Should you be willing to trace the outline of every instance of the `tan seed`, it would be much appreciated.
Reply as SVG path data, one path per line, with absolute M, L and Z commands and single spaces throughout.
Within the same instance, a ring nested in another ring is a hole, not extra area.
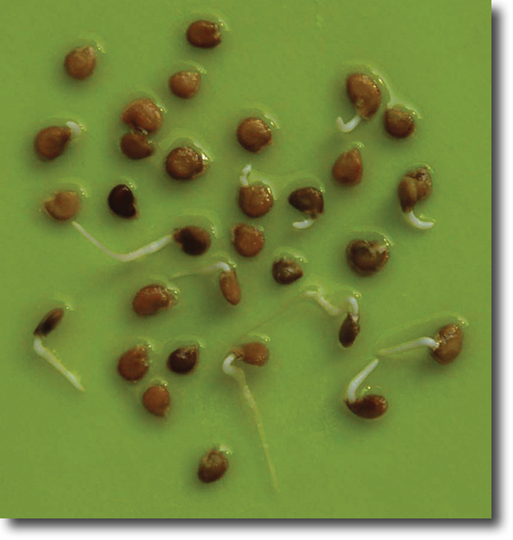
M 233 228 L 232 242 L 237 252 L 244 257 L 254 257 L 260 253 L 264 246 L 265 240 L 263 232 L 257 227 L 246 224 L 239 224 Z
M 58 191 L 50 198 L 43 202 L 44 208 L 48 215 L 57 221 L 66 221 L 75 217 L 80 210 L 81 204 L 80 194 L 73 191 Z
M 126 157 L 135 160 L 139 160 L 151 156 L 154 152 L 153 144 L 149 141 L 143 133 L 135 132 L 125 134 L 121 139 L 120 144 L 121 150 Z
M 241 289 L 239 281 L 235 270 L 228 271 L 222 272 L 220 279 L 220 288 L 223 295 L 228 302 L 233 305 L 238 305 L 241 300 Z
M 157 131 L 161 128 L 163 121 L 163 115 L 162 111 L 153 100 L 146 98 L 141 98 L 129 104 L 122 113 L 121 120 L 135 130 L 151 133 Z
M 431 353 L 437 362 L 444 365 L 453 362 L 459 355 L 462 349 L 463 343 L 463 333 L 461 328 L 455 324 L 447 324 L 438 331 L 435 337 L 438 345 Z
M 36 135 L 34 142 L 34 146 L 36 153 L 41 160 L 50 161 L 55 159 L 63 154 L 71 138 L 72 133 L 70 127 L 52 126 L 39 131 Z
M 239 125 L 237 131 L 237 137 L 238 141 L 242 147 L 251 152 L 256 153 L 264 149 L 272 143 L 272 132 L 270 128 L 261 118 L 251 117 L 243 120 Z
M 358 184 L 362 181 L 363 169 L 361 154 L 358 148 L 353 148 L 353 149 L 340 155 L 332 167 L 332 177 L 338 184 L 348 186 L 353 186 Z
M 129 350 L 122 354 L 118 361 L 118 367 L 117 365 L 118 372 L 125 380 L 133 382 L 139 381 L 141 379 L 145 376 L 149 368 L 148 359 L 148 347 L 140 345 Z
M 347 78 L 346 85 L 347 92 L 352 103 L 360 116 L 365 119 L 369 119 L 373 117 L 379 109 L 381 102 L 381 92 L 378 86 L 369 76 L 359 73 L 354 73 Z
M 67 74 L 71 77 L 78 80 L 83 80 L 91 76 L 94 71 L 96 64 L 96 52 L 93 46 L 77 47 L 70 51 L 65 58 L 64 65 Z
M 260 342 L 251 342 L 242 345 L 233 351 L 235 355 L 246 363 L 252 365 L 260 367 L 264 365 L 268 362 L 269 358 L 269 353 L 268 349 L 266 345 Z
M 172 75 L 169 80 L 169 87 L 172 93 L 176 96 L 183 99 L 189 99 L 195 96 L 199 91 L 201 80 L 201 74 L 196 71 L 181 71 Z
M 417 202 L 424 200 L 432 193 L 432 179 L 429 170 L 425 168 L 420 168 L 409 172 L 403 177 L 398 187 L 398 195 L 400 202 L 402 211 L 406 213 L 412 211 Z
M 169 392 L 165 385 L 159 384 L 161 385 L 155 385 L 148 388 L 143 395 L 142 401 L 146 410 L 153 415 L 162 417 L 166 416 L 170 409 L 171 399 Z

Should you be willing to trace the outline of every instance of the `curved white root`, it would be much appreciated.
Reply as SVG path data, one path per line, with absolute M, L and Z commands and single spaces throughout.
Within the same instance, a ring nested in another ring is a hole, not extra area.
M 317 291 L 307 291 L 302 294 L 306 297 L 314 299 L 324 310 L 328 315 L 334 317 L 338 316 L 342 313 L 342 309 L 337 307 L 332 304 L 327 300 Z
M 360 123 L 362 119 L 361 115 L 356 114 L 354 118 L 347 123 L 345 123 L 341 117 L 338 117 L 336 121 L 337 126 L 339 130 L 345 133 L 348 133 L 354 130 Z
M 293 227 L 297 229 L 306 229 L 310 227 L 314 224 L 315 220 L 314 218 L 308 218 L 302 221 L 298 221 L 293 223 Z
M 261 417 L 255 401 L 247 385 L 244 371 L 239 367 L 233 365 L 233 362 L 237 359 L 236 355 L 232 353 L 223 361 L 222 368 L 224 373 L 234 378 L 253 413 L 255 421 L 259 434 L 269 470 L 274 489 L 278 492 L 279 490 L 275 469 L 272 460 Z
M 433 338 L 429 337 L 423 337 L 416 340 L 411 341 L 391 348 L 383 349 L 378 352 L 378 356 L 386 356 L 404 352 L 415 349 L 423 347 L 428 347 L 433 350 L 437 348 L 438 344 Z
M 250 164 L 248 165 L 242 169 L 240 177 L 240 182 L 242 186 L 248 186 L 249 184 L 249 177 L 252 171 L 252 165 Z
M 112 251 L 107 248 L 86 231 L 78 222 L 73 221 L 72 224 L 81 234 L 102 251 L 110 257 L 119 261 L 126 262 L 132 261 L 149 254 L 154 253 L 159 251 L 168 244 L 173 241 L 173 237 L 170 235 L 165 236 L 139 249 L 129 253 L 123 254 L 117 253 Z
M 349 311 L 353 319 L 355 319 L 355 320 L 359 318 L 359 305 L 357 300 L 355 296 L 350 296 L 346 298 L 346 303 L 347 303 L 349 307 Z
M 43 345 L 40 337 L 36 337 L 34 340 L 34 351 L 41 357 L 47 361 L 58 371 L 76 388 L 81 391 L 84 391 L 84 388 L 81 384 L 78 377 L 72 373 L 68 371 L 58 359 Z
M 185 271 L 175 274 L 168 279 L 173 280 L 174 279 L 196 275 L 211 273 L 216 271 L 229 272 L 233 271 L 233 268 L 227 263 L 223 262 L 219 262 L 209 266 L 191 271 Z
M 67 123 L 66 121 L 66 126 L 70 129 L 72 133 L 75 137 L 81 134 L 82 129 L 80 125 L 72 121 L 68 121 Z
M 370 363 L 359 373 L 352 379 L 347 389 L 347 399 L 349 403 L 354 403 L 357 399 L 356 392 L 361 385 L 364 381 L 377 366 L 379 362 L 379 359 L 375 359 Z
M 407 222 L 416 228 L 420 229 L 425 230 L 429 229 L 433 227 L 435 223 L 431 221 L 422 221 L 415 215 L 413 210 L 409 211 L 411 212 L 404 213 Z

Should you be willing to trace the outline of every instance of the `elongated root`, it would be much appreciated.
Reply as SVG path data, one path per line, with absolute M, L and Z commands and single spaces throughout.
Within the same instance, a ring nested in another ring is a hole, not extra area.
M 437 348 L 438 344 L 436 340 L 430 337 L 424 337 L 408 342 L 407 342 L 395 347 L 380 350 L 378 353 L 378 356 L 386 356 L 404 352 L 415 349 L 423 347 L 427 347 L 433 350 Z
M 425 221 L 421 220 L 415 215 L 413 210 L 409 211 L 411 212 L 403 213 L 408 223 L 409 223 L 414 227 L 418 229 L 427 230 L 434 226 L 434 222 L 430 221 Z

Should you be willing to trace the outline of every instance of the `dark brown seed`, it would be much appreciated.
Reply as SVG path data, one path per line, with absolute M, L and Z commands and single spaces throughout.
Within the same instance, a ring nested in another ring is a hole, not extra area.
M 43 202 L 44 208 L 49 216 L 58 221 L 66 221 L 75 217 L 79 211 L 81 206 L 81 201 L 79 193 L 72 191 L 60 191 L 55 193 L 52 197 Z
M 154 152 L 153 144 L 149 141 L 143 133 L 132 132 L 126 134 L 121 138 L 120 145 L 121 150 L 126 157 L 135 160 L 139 160 L 151 156 Z
M 432 180 L 430 172 L 425 168 L 419 168 L 406 174 L 398 185 L 398 194 L 402 211 L 406 213 L 412 211 L 416 203 L 425 199 L 431 194 L 432 188 Z
M 174 240 L 186 254 L 193 256 L 198 256 L 204 254 L 209 248 L 211 244 L 211 240 L 209 232 L 201 227 L 193 226 L 188 226 L 176 230 L 173 236 Z
M 345 401 L 348 408 L 356 415 L 361 418 L 368 419 L 375 419 L 380 417 L 385 414 L 388 408 L 388 402 L 384 396 L 373 394 L 369 394 L 353 402 Z
M 243 120 L 239 125 L 237 131 L 237 137 L 238 141 L 242 147 L 251 152 L 256 153 L 269 146 L 272 142 L 272 133 L 270 128 L 261 118 L 251 117 Z
M 41 320 L 34 331 L 35 336 L 43 337 L 47 335 L 55 329 L 61 321 L 64 314 L 64 309 L 60 308 L 56 308 L 49 311 Z
M 381 269 L 385 265 L 389 258 L 389 249 L 387 244 L 374 241 L 354 240 L 348 244 L 346 251 L 346 256 L 349 265 L 354 272 L 362 276 L 368 276 L 372 275 Z
M 237 252 L 244 257 L 254 257 L 260 253 L 264 246 L 265 240 L 263 232 L 257 227 L 246 224 L 240 224 L 235 226 L 233 230 L 232 242 Z
M 84 47 L 79 47 L 72 50 L 68 53 L 63 64 L 68 75 L 74 79 L 81 80 L 88 78 L 94 71 L 96 64 L 96 50 L 91 46 Z
M 368 76 L 360 73 L 351 74 L 347 79 L 346 84 L 347 92 L 352 103 L 360 116 L 365 119 L 370 119 L 379 109 L 381 102 L 381 91 L 375 82 Z
M 120 184 L 114 187 L 109 194 L 108 199 L 108 206 L 113 213 L 120 217 L 129 219 L 133 218 L 137 215 L 136 200 L 131 190 L 128 186 Z
M 269 358 L 269 353 L 268 349 L 265 344 L 258 342 L 250 342 L 242 345 L 233 351 L 236 356 L 248 364 L 258 366 L 263 366 L 268 362 Z
M 186 36 L 188 41 L 192 46 L 202 48 L 213 48 L 217 46 L 221 43 L 221 36 L 218 24 L 210 21 L 203 20 L 199 20 L 192 23 L 188 28 Z
M 148 388 L 143 395 L 142 401 L 144 406 L 148 412 L 156 416 L 165 417 L 169 410 L 171 403 L 171 398 L 168 389 L 163 385 L 155 385 Z
M 332 167 L 332 177 L 338 184 L 348 186 L 353 186 L 358 184 L 362 181 L 363 169 L 361 154 L 358 148 L 355 148 L 347 152 L 341 154 Z
M 461 328 L 455 324 L 448 324 L 440 328 L 435 337 L 438 345 L 431 353 L 437 362 L 444 365 L 453 362 L 461 352 L 463 344 L 463 333 Z
M 201 174 L 204 170 L 203 156 L 190 147 L 179 147 L 172 150 L 167 156 L 165 166 L 167 172 L 170 177 L 177 180 L 190 180 L 195 178 Z
M 239 191 L 239 206 L 244 213 L 249 217 L 256 218 L 261 217 L 270 211 L 274 204 L 274 200 L 271 189 L 267 186 L 263 184 L 256 183 L 248 186 L 242 186 Z
M 199 91 L 201 80 L 201 74 L 196 71 L 181 71 L 172 75 L 169 80 L 169 87 L 172 93 L 176 96 L 185 99 L 189 99 L 195 96 Z
M 218 450 L 212 449 L 203 457 L 200 463 L 198 471 L 198 476 L 201 482 L 206 483 L 214 482 L 222 478 L 222 477 L 226 472 L 228 468 L 228 461 L 226 455 Z
M 144 346 L 137 346 L 122 354 L 122 355 L 119 359 L 117 368 L 120 375 L 127 381 L 138 381 L 144 377 L 149 369 L 148 358 L 148 349 Z
M 304 187 L 296 190 L 289 195 L 288 201 L 293 207 L 309 216 L 309 217 L 314 218 L 323 213 L 324 209 L 324 205 L 323 194 L 319 189 L 311 187 Z
M 226 300 L 232 305 L 236 305 L 240 303 L 241 299 L 241 290 L 237 275 L 235 270 L 227 272 L 222 272 L 220 279 L 220 285 L 221 291 Z
M 34 142 L 34 146 L 36 153 L 41 160 L 46 160 L 51 161 L 63 154 L 71 138 L 72 133 L 70 127 L 51 126 L 39 131 L 36 135 Z
M 132 305 L 134 312 L 140 316 L 149 316 L 154 315 L 160 311 L 170 308 L 175 302 L 175 298 L 173 292 L 161 285 L 155 284 L 151 284 L 140 289 L 135 296 Z
M 396 107 L 391 107 L 386 110 L 384 116 L 384 126 L 386 131 L 394 138 L 403 139 L 412 135 L 415 129 L 415 123 L 413 115 L 409 111 Z
M 290 259 L 282 258 L 273 263 L 272 270 L 272 274 L 276 282 L 279 284 L 285 285 L 292 284 L 303 276 L 303 271 L 299 264 L 295 261 Z
M 188 374 L 196 368 L 199 358 L 199 347 L 195 345 L 193 346 L 186 346 L 178 348 L 171 353 L 168 358 L 167 365 L 170 370 L 178 374 Z
M 360 325 L 358 319 L 355 319 L 352 314 L 348 313 L 340 328 L 339 333 L 339 341 L 344 348 L 348 348 L 352 346 L 356 338 L 360 332 Z
M 121 120 L 133 129 L 149 133 L 155 132 L 161 128 L 163 120 L 163 115 L 162 111 L 153 100 L 147 98 L 143 98 L 135 101 L 128 105 L 122 114 Z

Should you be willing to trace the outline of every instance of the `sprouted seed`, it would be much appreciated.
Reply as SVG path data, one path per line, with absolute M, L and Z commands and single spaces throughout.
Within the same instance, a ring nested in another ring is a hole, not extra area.
M 34 331 L 34 337 L 35 335 L 33 346 L 34 350 L 40 357 L 44 359 L 60 373 L 77 389 L 84 392 L 84 388 L 80 382 L 79 377 L 67 370 L 64 366 L 53 354 L 50 350 L 43 345 L 42 338 L 45 337 L 57 327 L 61 320 L 64 314 L 64 310 L 61 308 L 57 308 L 48 312 L 42 319 Z
M 348 387 L 345 402 L 350 411 L 359 417 L 365 419 L 373 419 L 381 417 L 388 410 L 388 403 L 384 396 L 373 394 L 367 394 L 362 397 L 357 397 L 357 390 L 378 365 L 379 359 L 375 359 L 370 363 L 364 369 L 353 378 Z
M 253 413 L 255 422 L 257 427 L 267 463 L 273 485 L 276 491 L 279 491 L 275 469 L 271 457 L 269 447 L 258 408 L 246 382 L 245 373 L 240 367 L 233 363 L 238 360 L 248 360 L 244 355 L 244 347 L 242 347 L 227 356 L 223 362 L 222 367 L 224 373 L 234 378 L 243 396 Z M 263 363 L 257 364 L 252 365 L 263 365 Z M 250 357 L 249 359 L 255 359 Z
M 368 120 L 374 116 L 380 107 L 381 101 L 381 92 L 378 86 L 369 76 L 359 73 L 354 73 L 347 77 L 346 86 L 347 93 L 356 111 L 356 115 L 346 124 L 340 116 L 337 120 L 337 126 L 343 133 L 348 133 L 354 130 L 360 123 L 362 119 Z
M 116 215 L 122 218 L 129 219 L 135 218 L 137 214 L 136 201 L 135 197 L 129 186 L 123 184 L 119 184 L 112 189 L 108 196 L 108 205 L 111 211 Z
M 52 219 L 61 222 L 67 221 L 75 217 L 80 210 L 81 204 L 80 194 L 73 191 L 58 191 L 50 198 L 44 201 L 43 205 L 46 212 Z
M 310 227 L 314 223 L 316 218 L 324 212 L 324 201 L 322 191 L 313 187 L 304 187 L 296 190 L 289 195 L 288 201 L 291 206 L 307 215 L 307 218 L 301 221 L 294 222 L 293 226 L 298 229 L 305 229 Z
M 275 281 L 281 285 L 289 285 L 302 278 L 304 274 L 302 269 L 298 262 L 289 258 L 283 257 L 273 262 L 272 269 L 272 274 Z
M 434 226 L 434 222 L 421 220 L 415 215 L 414 210 L 417 203 L 424 200 L 429 197 L 432 191 L 432 179 L 429 170 L 425 168 L 420 168 L 409 172 L 400 181 L 398 188 L 398 195 L 401 208 L 407 221 L 413 226 L 419 229 L 429 229 Z
M 352 346 L 361 329 L 360 324 L 359 308 L 358 303 L 355 297 L 351 296 L 345 299 L 349 307 L 349 311 L 340 328 L 339 333 L 339 341 L 344 348 L 348 348 Z
M 242 171 L 239 179 L 241 184 L 239 191 L 238 203 L 241 210 L 249 217 L 256 218 L 261 217 L 270 211 L 274 204 L 274 199 L 270 187 L 262 183 L 249 184 L 249 177 L 252 171 L 252 165 L 247 165 Z
M 210 234 L 203 228 L 195 226 L 187 226 L 176 230 L 173 235 L 174 240 L 186 254 L 193 256 L 198 256 L 204 254 L 210 248 L 211 242 Z

